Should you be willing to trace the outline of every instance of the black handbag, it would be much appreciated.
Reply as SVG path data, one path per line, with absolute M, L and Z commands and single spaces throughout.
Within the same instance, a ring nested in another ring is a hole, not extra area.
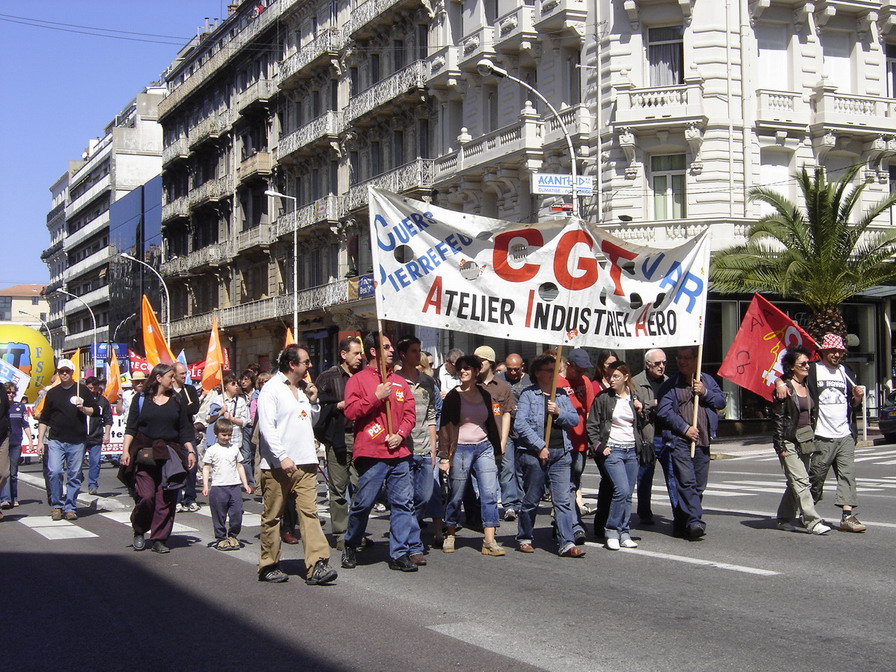
M 656 452 L 653 443 L 644 440 L 640 440 L 637 446 L 637 453 L 640 466 L 647 467 L 654 466 L 656 459 Z

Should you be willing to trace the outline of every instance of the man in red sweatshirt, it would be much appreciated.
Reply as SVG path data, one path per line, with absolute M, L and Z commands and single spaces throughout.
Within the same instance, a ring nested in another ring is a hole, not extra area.
M 359 477 L 357 489 L 352 500 L 341 565 L 344 569 L 353 569 L 357 566 L 356 550 L 362 543 L 369 515 L 385 481 L 390 510 L 390 569 L 408 572 L 417 571 L 422 557 L 412 556 L 410 550 L 420 544 L 420 530 L 413 503 L 414 486 L 411 472 L 412 452 L 407 445 L 407 438 L 416 425 L 416 401 L 404 378 L 392 372 L 394 349 L 388 337 L 382 336 L 383 361 L 387 372 L 387 381 L 383 382 L 380 375 L 380 334 L 372 331 L 364 340 L 364 352 L 369 364 L 346 382 L 344 415 L 353 422 L 354 432 L 353 460 Z M 387 420 L 387 399 L 391 406 L 391 424 Z

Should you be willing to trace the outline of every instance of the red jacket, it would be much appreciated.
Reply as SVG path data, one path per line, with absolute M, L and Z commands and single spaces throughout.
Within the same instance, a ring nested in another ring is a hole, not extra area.
M 588 441 L 586 426 L 588 415 L 595 398 L 595 392 L 592 382 L 585 376 L 581 377 L 582 386 L 577 395 L 577 390 L 573 388 L 568 379 L 562 376 L 558 376 L 557 387 L 565 390 L 571 402 L 579 417 L 579 422 L 575 427 L 567 430 L 574 450 L 581 453 L 587 449 Z
M 378 369 L 368 366 L 352 376 L 346 381 L 344 416 L 354 422 L 354 436 L 353 459 L 360 457 L 369 457 L 381 459 L 410 456 L 411 452 L 404 441 L 394 450 L 388 450 L 385 440 L 388 432 L 385 400 L 379 400 L 374 393 L 381 380 Z M 394 373 L 389 373 L 387 380 L 392 383 L 392 392 L 390 396 L 392 415 L 392 430 L 407 439 L 416 424 L 416 404 L 414 396 L 404 378 Z

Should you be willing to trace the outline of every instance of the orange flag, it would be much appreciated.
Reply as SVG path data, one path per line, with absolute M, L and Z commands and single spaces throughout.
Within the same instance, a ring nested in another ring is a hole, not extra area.
M 153 310 L 146 295 L 142 296 L 142 317 L 144 346 L 147 362 L 153 367 L 160 363 L 174 365 L 175 358 L 167 342 Z
M 219 335 L 217 318 L 215 314 L 213 321 L 209 342 L 205 364 L 202 375 L 201 384 L 203 389 L 207 392 L 221 385 L 223 381 L 224 358 Z
M 111 360 L 108 367 L 108 379 L 103 394 L 110 404 L 115 404 L 119 399 L 122 389 L 119 365 L 117 357 L 113 351 Z
M 81 377 L 80 367 L 81 351 L 78 347 L 71 358 L 73 365 L 74 363 L 73 379 L 78 385 Z
M 284 347 L 285 348 L 291 345 L 296 344 L 293 333 L 290 327 L 287 327 L 286 331 Z

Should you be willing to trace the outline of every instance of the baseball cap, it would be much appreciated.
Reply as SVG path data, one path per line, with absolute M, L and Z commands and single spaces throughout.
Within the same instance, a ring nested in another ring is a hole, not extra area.
M 587 352 L 582 348 L 575 348 L 569 352 L 567 358 L 568 362 L 580 368 L 584 369 L 591 368 L 593 365 Z
M 56 369 L 58 371 L 61 369 L 68 369 L 73 372 L 76 368 L 74 364 L 71 360 L 67 359 L 61 359 L 57 362 Z
M 473 354 L 481 359 L 489 361 L 493 363 L 496 362 L 496 354 L 493 348 L 486 346 L 480 346 L 476 348 Z

